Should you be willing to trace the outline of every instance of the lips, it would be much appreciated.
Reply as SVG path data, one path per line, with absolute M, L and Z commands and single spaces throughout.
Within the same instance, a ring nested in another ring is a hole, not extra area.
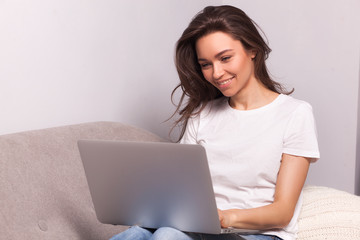
M 236 77 L 234 76 L 230 78 L 225 80 L 215 82 L 217 83 L 215 84 L 217 84 L 219 88 L 224 88 L 229 86 L 234 78 Z

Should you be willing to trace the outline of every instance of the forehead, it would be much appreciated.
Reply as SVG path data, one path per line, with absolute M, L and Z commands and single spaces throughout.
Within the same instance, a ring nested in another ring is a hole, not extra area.
M 239 50 L 243 50 L 243 47 L 240 41 L 233 38 L 230 34 L 222 32 L 218 31 L 220 32 L 214 32 L 206 35 L 200 38 L 196 41 L 196 51 L 199 58 L 202 57 L 211 57 L 225 50 L 232 50 L 236 51 Z

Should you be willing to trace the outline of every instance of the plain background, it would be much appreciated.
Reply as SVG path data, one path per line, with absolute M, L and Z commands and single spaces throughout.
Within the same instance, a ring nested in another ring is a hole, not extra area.
M 141 127 L 167 138 L 172 122 L 164 122 L 175 111 L 169 96 L 178 81 L 173 59 L 175 43 L 193 16 L 207 5 L 231 4 L 244 10 L 263 30 L 273 51 L 268 61 L 268 66 L 275 80 L 284 83 L 289 89 L 296 88 L 293 96 L 311 102 L 317 122 L 321 156 L 321 160 L 311 166 L 307 184 L 324 185 L 360 194 L 360 144 L 356 138 L 360 139 L 359 87 L 360 75 L 360 0 L 331 1 L 327 0 L 306 1 L 278 0 L 266 1 L 222 0 L 184 0 L 180 1 L 152 0 L 125 1 L 117 0 L 11 0 L 0 0 L 0 86 L 1 134 L 95 121 L 117 121 Z

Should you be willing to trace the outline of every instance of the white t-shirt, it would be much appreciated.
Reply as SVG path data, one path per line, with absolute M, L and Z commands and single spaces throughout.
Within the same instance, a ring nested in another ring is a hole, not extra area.
M 207 154 L 218 209 L 230 209 L 234 208 L 245 209 L 259 207 L 273 203 L 277 177 L 283 153 L 310 158 L 314 161 L 320 157 L 317 140 L 316 128 L 311 106 L 306 102 L 298 100 L 286 95 L 280 94 L 273 102 L 257 109 L 244 111 L 231 108 L 228 103 L 228 98 L 224 97 L 210 102 L 199 115 L 189 119 L 184 135 L 180 142 L 190 144 L 200 144 L 205 147 Z M 300 196 L 294 215 L 289 225 L 283 229 L 264 232 L 264 234 L 276 235 L 286 240 L 296 238 L 297 226 L 297 221 L 300 211 L 302 199 Z

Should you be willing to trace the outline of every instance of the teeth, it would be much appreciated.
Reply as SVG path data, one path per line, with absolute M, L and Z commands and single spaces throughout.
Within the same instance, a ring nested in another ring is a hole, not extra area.
M 225 81 L 217 83 L 220 85 L 224 85 L 230 82 L 233 78 L 229 79 Z

